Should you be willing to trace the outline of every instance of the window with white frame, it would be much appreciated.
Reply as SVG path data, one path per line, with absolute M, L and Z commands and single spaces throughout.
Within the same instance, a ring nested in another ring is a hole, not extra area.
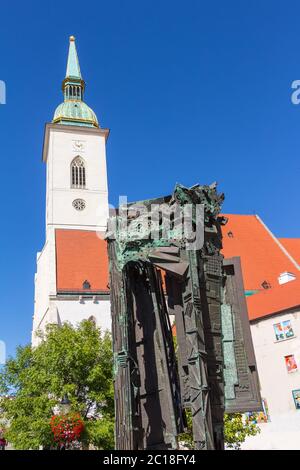
M 86 170 L 84 160 L 80 157 L 78 156 L 72 161 L 71 166 L 71 186 L 72 188 L 83 189 L 86 187 Z

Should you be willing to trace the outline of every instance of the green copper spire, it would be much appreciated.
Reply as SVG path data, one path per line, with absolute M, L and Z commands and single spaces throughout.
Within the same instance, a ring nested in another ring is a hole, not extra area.
M 82 126 L 95 127 L 99 127 L 97 118 L 94 112 L 83 101 L 85 86 L 84 80 L 82 79 L 79 62 L 75 44 L 75 37 L 70 35 L 70 40 L 66 74 L 66 76 L 62 84 L 62 88 L 64 96 L 64 102 L 58 106 L 55 112 L 54 117 L 52 122 L 61 124 Z
M 76 78 L 81 80 L 82 79 L 81 75 L 79 62 L 75 43 L 75 38 L 74 36 L 70 36 L 69 52 L 68 57 L 66 74 L 66 78 Z

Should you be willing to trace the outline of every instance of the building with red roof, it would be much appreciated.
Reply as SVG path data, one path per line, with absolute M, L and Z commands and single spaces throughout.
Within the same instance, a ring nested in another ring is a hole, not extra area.
M 257 215 L 236 215 L 228 214 L 228 222 L 223 228 L 223 253 L 225 257 L 240 256 L 242 268 L 249 319 L 259 375 L 264 413 L 249 417 L 259 422 L 261 434 L 247 439 L 244 448 L 253 449 L 300 449 L 300 305 L 300 239 L 277 238 Z
M 257 215 L 242 215 L 224 214 L 228 219 L 227 223 L 223 228 L 223 254 L 225 258 L 236 256 L 240 256 L 241 260 L 245 289 L 250 292 L 263 289 L 263 285 L 268 284 L 270 287 L 278 285 L 278 277 L 286 271 L 300 275 L 300 267 L 293 254 L 289 252 L 285 245 L 276 238 Z M 300 257 L 300 243 L 299 245 L 299 259 Z

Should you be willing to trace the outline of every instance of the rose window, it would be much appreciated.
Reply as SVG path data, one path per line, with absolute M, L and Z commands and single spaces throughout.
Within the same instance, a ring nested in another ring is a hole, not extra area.
M 75 199 L 72 204 L 75 209 L 79 211 L 81 211 L 85 209 L 86 205 L 85 201 L 82 199 Z

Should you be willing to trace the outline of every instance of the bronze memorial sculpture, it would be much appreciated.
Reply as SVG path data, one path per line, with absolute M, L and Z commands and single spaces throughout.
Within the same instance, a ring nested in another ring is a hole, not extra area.
M 184 431 L 186 424 L 185 409 L 191 410 L 195 449 L 224 449 L 223 426 L 224 412 L 260 411 L 261 406 L 256 365 L 248 320 L 239 258 L 224 259 L 220 252 L 222 245 L 221 225 L 227 220 L 219 215 L 224 196 L 217 193 L 216 184 L 208 186 L 196 185 L 189 189 L 177 184 L 171 196 L 124 205 L 110 218 L 107 235 L 110 266 L 110 276 L 115 383 L 116 427 L 116 448 L 122 450 L 155 449 L 178 449 L 178 434 Z M 177 353 L 175 351 L 170 319 L 175 318 L 177 345 Z

